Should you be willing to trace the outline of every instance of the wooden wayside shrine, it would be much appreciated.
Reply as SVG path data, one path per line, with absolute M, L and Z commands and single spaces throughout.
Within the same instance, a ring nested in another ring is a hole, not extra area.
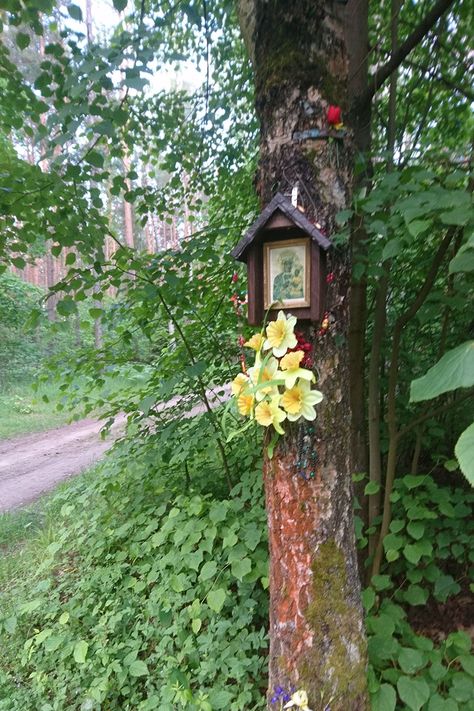
M 269 319 L 275 318 L 279 310 L 289 311 L 301 321 L 316 322 L 322 318 L 324 311 L 324 300 L 326 284 L 326 254 L 333 243 L 283 194 L 277 193 L 265 208 L 231 253 L 234 258 L 247 264 L 248 282 L 248 320 L 250 325 L 261 325 L 265 312 L 270 305 Z

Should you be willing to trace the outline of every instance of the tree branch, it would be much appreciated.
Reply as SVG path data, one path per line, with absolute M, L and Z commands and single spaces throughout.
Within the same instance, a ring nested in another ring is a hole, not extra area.
M 399 431 L 397 437 L 400 439 L 414 428 L 425 421 L 445 412 L 472 397 L 474 393 L 474 389 L 470 388 L 467 392 L 460 397 L 447 403 L 445 403 L 434 409 L 425 413 L 414 420 L 400 430 Z
M 360 103 L 363 105 L 370 101 L 378 90 L 390 76 L 400 65 L 408 55 L 421 41 L 440 18 L 449 8 L 453 4 L 454 0 L 438 0 L 434 6 L 421 21 L 418 25 L 400 46 L 391 55 L 389 61 L 370 79 L 366 92 L 361 96 Z

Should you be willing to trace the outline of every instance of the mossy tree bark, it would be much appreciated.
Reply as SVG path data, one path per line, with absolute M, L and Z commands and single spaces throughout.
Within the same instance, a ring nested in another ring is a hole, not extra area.
M 319 387 L 325 396 L 314 429 L 304 426 L 289 428 L 271 460 L 265 459 L 264 472 L 270 541 L 270 643 L 269 698 L 277 686 L 306 689 L 312 711 L 323 711 L 329 704 L 332 711 L 362 711 L 367 708 L 366 689 L 366 649 L 353 525 L 352 498 L 351 424 L 348 367 L 348 314 L 351 267 L 349 248 L 339 247 L 329 255 L 328 271 L 335 275 L 327 290 L 326 310 L 330 315 L 330 327 L 325 335 L 317 336 L 318 325 L 311 332 Z M 329 104 L 340 105 L 344 115 L 349 116 L 348 61 L 343 22 L 344 6 L 327 0 L 240 0 L 239 11 L 242 29 L 255 70 L 256 105 L 261 124 L 260 160 L 255 184 L 263 207 L 278 190 L 286 194 L 298 183 L 301 203 L 308 217 L 330 236 L 335 230 L 335 214 L 351 203 L 355 141 L 351 126 L 343 139 L 295 140 L 293 134 L 315 128 L 327 130 L 326 114 Z M 297 472 L 302 469 L 306 479 Z

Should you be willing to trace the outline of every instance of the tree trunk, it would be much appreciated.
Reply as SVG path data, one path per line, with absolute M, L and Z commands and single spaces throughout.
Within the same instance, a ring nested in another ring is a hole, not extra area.
M 306 689 L 312 711 L 321 711 L 330 704 L 331 711 L 363 711 L 366 707 L 366 649 L 353 525 L 352 463 L 348 365 L 348 296 L 351 273 L 349 247 L 334 249 L 329 256 L 329 269 L 334 279 L 328 287 L 326 307 L 331 326 L 324 335 L 313 336 L 318 387 L 325 395 L 315 427 L 302 425 L 288 430 L 272 460 L 264 459 L 264 474 L 270 543 L 270 631 L 269 700 L 277 686 Z M 344 138 L 295 140 L 292 135 L 312 129 L 328 130 L 326 115 L 329 104 L 336 104 L 348 112 L 348 64 L 341 5 L 320 0 L 273 0 L 241 0 L 239 9 L 242 29 L 255 68 L 256 104 L 261 126 L 260 160 L 255 184 L 264 207 L 277 190 L 287 194 L 298 183 L 306 216 L 330 236 L 335 231 L 335 214 L 350 204 L 355 146 L 351 130 Z

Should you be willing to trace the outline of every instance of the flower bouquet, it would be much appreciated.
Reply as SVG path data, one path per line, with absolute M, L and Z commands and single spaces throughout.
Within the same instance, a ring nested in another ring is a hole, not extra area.
M 249 422 L 228 437 L 228 441 L 242 432 L 255 421 L 263 427 L 271 429 L 271 435 L 268 447 L 268 456 L 272 457 L 275 445 L 279 437 L 285 433 L 282 424 L 285 420 L 293 422 L 303 419 L 312 421 L 316 418 L 315 405 L 323 400 L 322 392 L 312 388 L 315 379 L 314 372 L 301 366 L 307 361 L 307 349 L 296 336 L 294 330 L 297 320 L 294 316 L 286 316 L 283 311 L 279 311 L 277 319 L 271 322 L 258 333 L 254 334 L 244 345 L 255 351 L 255 361 L 252 367 L 238 374 L 231 384 L 232 393 L 240 415 L 249 418 Z

